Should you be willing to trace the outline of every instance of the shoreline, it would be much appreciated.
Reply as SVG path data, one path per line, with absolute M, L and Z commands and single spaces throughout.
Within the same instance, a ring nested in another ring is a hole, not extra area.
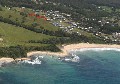
M 90 50 L 95 48 L 111 48 L 120 49 L 120 45 L 115 45 L 117 44 L 112 45 L 104 44 L 93 44 L 83 43 L 79 43 L 77 44 L 63 45 L 62 44 L 62 48 L 60 48 L 62 52 L 57 52 L 43 51 L 32 51 L 27 53 L 27 57 L 25 58 L 17 58 L 14 60 L 13 58 L 9 58 L 5 57 L 0 58 L 0 67 L 4 64 L 6 64 L 17 61 L 24 60 L 29 60 L 30 58 L 28 57 L 34 56 L 36 54 L 44 55 L 57 56 L 62 57 L 69 56 L 70 53 L 68 52 L 76 50 L 85 49 Z M 106 49 L 102 49 L 104 50 Z
M 7 64 L 11 63 L 15 61 L 13 58 L 3 57 L 1 58 L 0 59 L 0 67 L 5 66 L 3 65 Z
M 77 44 L 63 45 L 61 46 L 64 48 L 60 48 L 62 52 L 56 52 L 42 51 L 35 51 L 29 52 L 27 53 L 27 57 L 29 57 L 36 54 L 48 55 L 52 55 L 57 56 L 64 57 L 69 55 L 69 51 L 74 50 L 85 49 L 89 49 L 93 48 L 91 49 L 96 48 L 113 48 L 120 49 L 120 45 L 112 44 L 113 45 L 107 44 L 93 44 L 83 43 L 79 43 Z
M 16 63 L 20 61 L 26 60 L 30 60 L 31 59 L 27 57 L 25 58 L 17 58 L 15 59 L 7 57 L 1 57 L 0 60 L 0 67 L 1 67 L 8 64 L 12 63 Z

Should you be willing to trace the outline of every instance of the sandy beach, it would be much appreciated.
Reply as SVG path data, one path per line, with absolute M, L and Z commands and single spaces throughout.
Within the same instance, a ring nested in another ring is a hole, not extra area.
M 28 57 L 33 55 L 38 54 L 51 55 L 59 56 L 63 57 L 68 55 L 70 50 L 73 50 L 87 48 L 116 48 L 120 49 L 120 45 L 114 45 L 100 44 L 94 44 L 82 43 L 78 43 L 80 44 L 75 44 L 65 45 L 61 45 L 64 47 L 62 48 L 61 49 L 62 52 L 58 52 L 54 53 L 56 52 L 41 51 L 36 51 L 28 52 L 27 55 Z
M 25 58 L 16 58 L 15 60 L 12 58 L 6 58 L 4 57 L 0 58 L 0 66 L 4 63 L 10 63 L 14 61 L 25 60 L 29 60 L 29 57 L 34 55 L 37 54 L 44 55 L 57 56 L 64 57 L 69 55 L 69 51 L 74 50 L 80 49 L 84 49 L 85 47 L 85 49 L 94 48 L 115 48 L 120 49 L 120 45 L 114 45 L 100 44 L 92 44 L 84 43 L 80 43 L 78 44 L 74 44 L 66 45 L 62 45 L 61 52 L 57 52 L 43 51 L 35 51 L 29 52 L 27 53 L 27 57 Z

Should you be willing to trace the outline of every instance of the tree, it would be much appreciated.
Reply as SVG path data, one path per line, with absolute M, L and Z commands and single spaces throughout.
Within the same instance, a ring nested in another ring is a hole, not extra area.
M 8 18 L 11 18 L 13 16 L 11 15 L 10 14 Z

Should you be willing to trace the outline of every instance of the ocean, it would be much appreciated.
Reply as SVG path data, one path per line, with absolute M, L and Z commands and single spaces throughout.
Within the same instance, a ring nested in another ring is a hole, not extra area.
M 42 59 L 41 60 L 41 64 L 37 65 L 34 65 L 23 63 L 9 65 L 5 67 L 0 68 L 0 84 L 120 84 L 120 50 L 114 49 L 85 49 L 81 50 L 71 51 L 71 53 L 73 53 L 80 57 L 80 63 L 66 62 L 60 60 L 59 61 L 57 57 L 46 56 Z

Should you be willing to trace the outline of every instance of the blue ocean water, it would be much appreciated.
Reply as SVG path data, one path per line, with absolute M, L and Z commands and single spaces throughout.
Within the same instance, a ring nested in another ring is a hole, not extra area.
M 80 57 L 80 62 L 78 63 L 74 63 L 64 62 L 57 59 L 56 57 L 52 58 L 49 56 L 45 56 L 42 60 L 42 64 L 40 65 L 19 64 L 16 64 L 5 67 L 0 68 L 0 84 L 120 84 L 120 52 L 118 51 L 108 50 L 98 51 L 89 50 L 85 51 L 79 51 L 73 52 Z

